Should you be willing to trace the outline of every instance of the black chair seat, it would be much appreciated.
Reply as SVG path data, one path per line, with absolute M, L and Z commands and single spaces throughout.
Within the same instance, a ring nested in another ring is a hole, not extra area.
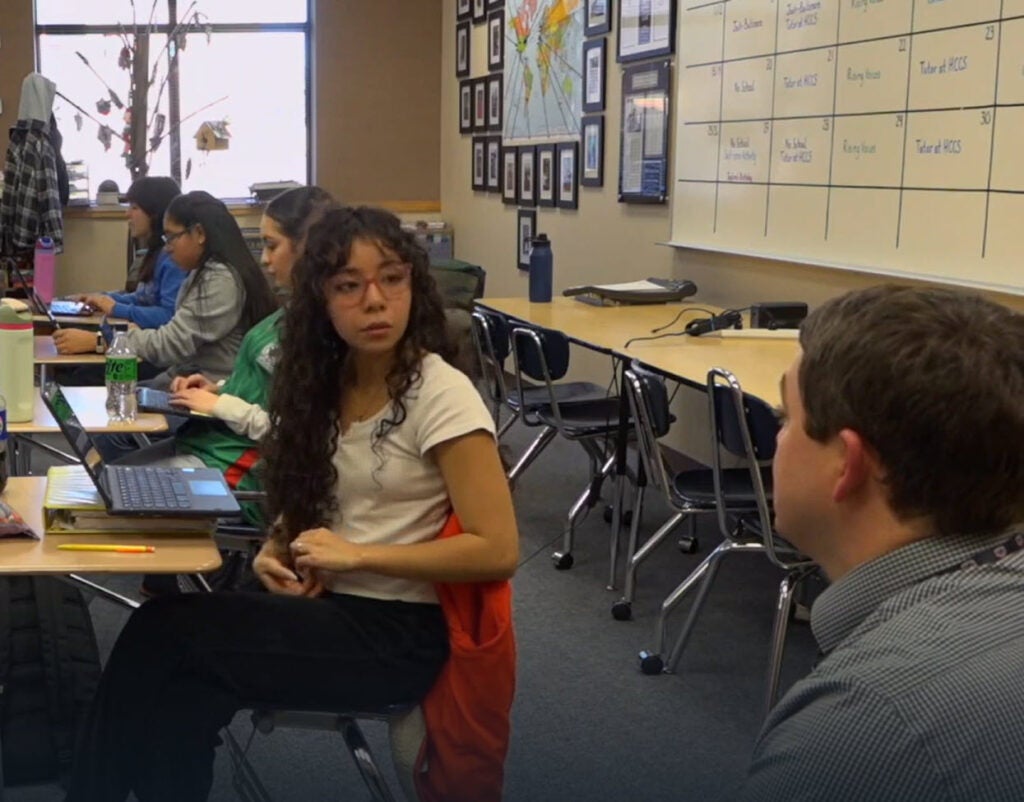
M 693 505 L 713 509 L 716 505 L 714 488 L 713 471 L 709 469 L 698 469 L 681 472 L 674 477 L 673 488 L 678 496 Z M 725 469 L 722 473 L 722 487 L 724 500 L 730 509 L 748 506 L 753 509 L 756 505 L 756 496 L 748 469 L 744 468 Z M 763 467 L 760 472 L 767 496 L 771 499 L 772 479 L 770 467 Z
M 605 397 L 599 400 L 558 403 L 562 422 L 562 431 L 565 436 L 574 438 L 598 435 L 604 432 L 611 433 L 618 429 L 620 414 L 620 399 L 616 397 Z M 550 426 L 557 426 L 557 420 L 550 405 L 543 405 L 532 411 L 543 424 Z M 628 425 L 632 427 L 631 420 Z
M 596 384 L 589 382 L 569 382 L 562 384 L 553 385 L 554 395 L 559 404 L 572 402 L 599 401 L 607 397 L 607 390 Z M 531 410 L 543 406 L 549 406 L 550 396 L 547 386 L 524 387 L 523 394 L 526 409 Z M 518 393 L 510 393 L 507 400 L 508 406 L 516 410 L 520 409 Z

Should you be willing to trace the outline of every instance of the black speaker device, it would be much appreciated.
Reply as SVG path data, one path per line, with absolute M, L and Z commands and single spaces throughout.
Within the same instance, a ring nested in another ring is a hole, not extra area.
M 763 302 L 751 305 L 750 311 L 750 328 L 755 329 L 796 329 L 807 316 L 808 312 L 808 305 L 803 302 Z
M 742 327 L 742 316 L 740 312 L 733 310 L 726 310 L 720 314 L 707 318 L 698 318 L 691 321 L 685 326 L 685 333 L 692 336 L 699 336 L 711 332 L 731 328 L 738 329 Z

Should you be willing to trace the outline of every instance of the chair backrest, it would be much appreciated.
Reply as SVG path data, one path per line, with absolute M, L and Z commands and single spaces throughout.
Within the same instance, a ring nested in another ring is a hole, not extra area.
M 666 494 L 671 502 L 671 474 L 665 462 L 658 440 L 668 432 L 671 422 L 667 389 L 663 378 L 642 368 L 635 362 L 623 372 L 623 379 L 630 405 L 636 433 L 637 445 L 644 469 L 651 484 Z
M 774 458 L 778 423 L 772 408 L 764 400 L 745 393 L 736 377 L 726 369 L 716 367 L 710 370 L 707 377 L 707 388 L 712 436 L 712 464 L 716 502 L 720 527 L 724 536 L 730 535 L 723 495 L 721 450 L 745 459 L 754 492 L 757 512 L 757 522 L 770 560 L 781 568 L 788 569 L 808 564 L 806 560 L 788 561 L 779 555 L 784 551 L 790 556 L 794 553 L 791 547 L 779 543 L 773 526 L 773 514 L 762 472 L 762 464 Z
M 559 331 L 537 327 L 516 326 L 512 329 L 511 338 L 512 353 L 515 367 L 516 391 L 523 421 L 529 425 L 537 425 L 538 420 L 531 412 L 530 405 L 525 402 L 524 390 L 528 386 L 524 381 L 524 376 L 545 386 L 548 392 L 547 404 L 552 411 L 556 426 L 560 431 L 565 428 L 553 382 L 563 378 L 568 371 L 569 361 L 569 342 L 566 336 Z
M 486 276 L 486 272 L 482 267 L 459 260 L 451 259 L 433 259 L 430 264 L 429 270 L 436 283 L 446 308 L 459 308 L 469 311 L 473 310 L 474 301 L 483 296 Z
M 481 376 L 487 388 L 489 398 L 493 405 L 493 414 L 497 424 L 501 405 L 506 403 L 508 395 L 505 379 L 505 362 L 510 352 L 510 342 L 507 321 L 500 315 L 477 307 L 472 314 L 472 334 Z

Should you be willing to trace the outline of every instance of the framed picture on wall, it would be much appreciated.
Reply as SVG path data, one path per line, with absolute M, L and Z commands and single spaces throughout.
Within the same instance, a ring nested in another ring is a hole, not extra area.
M 604 117 L 600 115 L 583 117 L 581 124 L 582 162 L 580 170 L 580 185 L 588 187 L 602 187 L 604 182 Z
M 537 170 L 536 180 L 537 186 L 537 205 L 542 206 L 554 207 L 556 203 L 555 144 L 545 144 L 536 146 Z
M 470 19 L 472 12 L 472 0 L 457 0 L 456 7 L 456 16 L 457 20 Z
M 487 0 L 486 6 L 490 10 L 499 9 L 503 9 L 505 6 L 505 0 Z
M 518 157 L 518 201 L 521 206 L 536 206 L 536 150 L 534 146 L 520 146 Z
M 583 42 L 583 61 L 584 65 L 582 109 L 584 113 L 604 112 L 605 106 L 606 38 Z
M 561 208 L 574 209 L 578 208 L 578 196 L 577 192 L 578 180 L 578 142 L 563 142 L 557 144 L 556 156 L 557 164 L 557 205 Z
M 671 61 L 664 60 L 626 66 L 622 71 L 622 103 L 619 133 L 618 201 L 626 203 L 666 203 L 668 197 L 669 125 Z
M 502 71 L 504 64 L 504 11 L 494 11 L 489 14 L 487 22 L 488 62 L 488 70 L 493 71 Z
M 456 24 L 456 67 L 455 71 L 457 77 L 468 77 L 470 73 L 470 56 L 471 24 L 469 21 Z
M 518 149 L 514 146 L 504 146 L 501 152 L 503 177 L 502 182 L 502 201 L 507 204 L 515 205 L 518 200 L 517 192 L 518 186 Z
M 474 82 L 471 80 L 462 80 L 459 86 L 459 131 L 463 134 L 473 131 L 473 92 Z
M 675 0 L 620 0 L 619 7 L 618 42 L 617 61 L 622 62 L 646 59 L 662 55 L 671 55 L 674 51 L 674 42 L 676 5 Z
M 592 36 L 608 33 L 611 29 L 612 7 L 612 0 L 585 0 L 585 35 Z
M 472 176 L 472 180 L 471 184 L 474 191 L 482 191 L 486 189 L 486 137 L 473 137 L 472 142 L 472 163 L 471 168 Z
M 473 79 L 473 129 L 476 131 L 487 131 L 487 93 L 486 78 Z
M 487 12 L 487 0 L 472 0 L 472 21 L 475 23 L 481 23 L 486 20 Z
M 486 145 L 486 156 L 487 160 L 486 173 L 486 189 L 490 192 L 501 192 L 502 188 L 503 166 L 501 162 L 501 136 L 493 136 L 487 138 Z
M 490 131 L 501 131 L 503 116 L 502 110 L 503 96 L 503 75 L 499 73 L 486 77 L 487 97 L 487 126 Z
M 536 234 L 537 222 L 536 212 L 532 210 L 519 209 L 517 217 L 517 267 L 522 270 L 530 269 L 530 257 L 532 250 L 532 242 Z

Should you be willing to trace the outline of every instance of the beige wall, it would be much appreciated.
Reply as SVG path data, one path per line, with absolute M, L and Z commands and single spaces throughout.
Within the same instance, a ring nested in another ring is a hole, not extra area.
M 21 83 L 25 75 L 32 71 L 34 63 L 33 0 L 0 0 L 0 97 L 3 107 L 0 117 L 0 126 L 3 132 L 0 139 L 5 149 L 8 138 L 7 131 L 16 121 Z

